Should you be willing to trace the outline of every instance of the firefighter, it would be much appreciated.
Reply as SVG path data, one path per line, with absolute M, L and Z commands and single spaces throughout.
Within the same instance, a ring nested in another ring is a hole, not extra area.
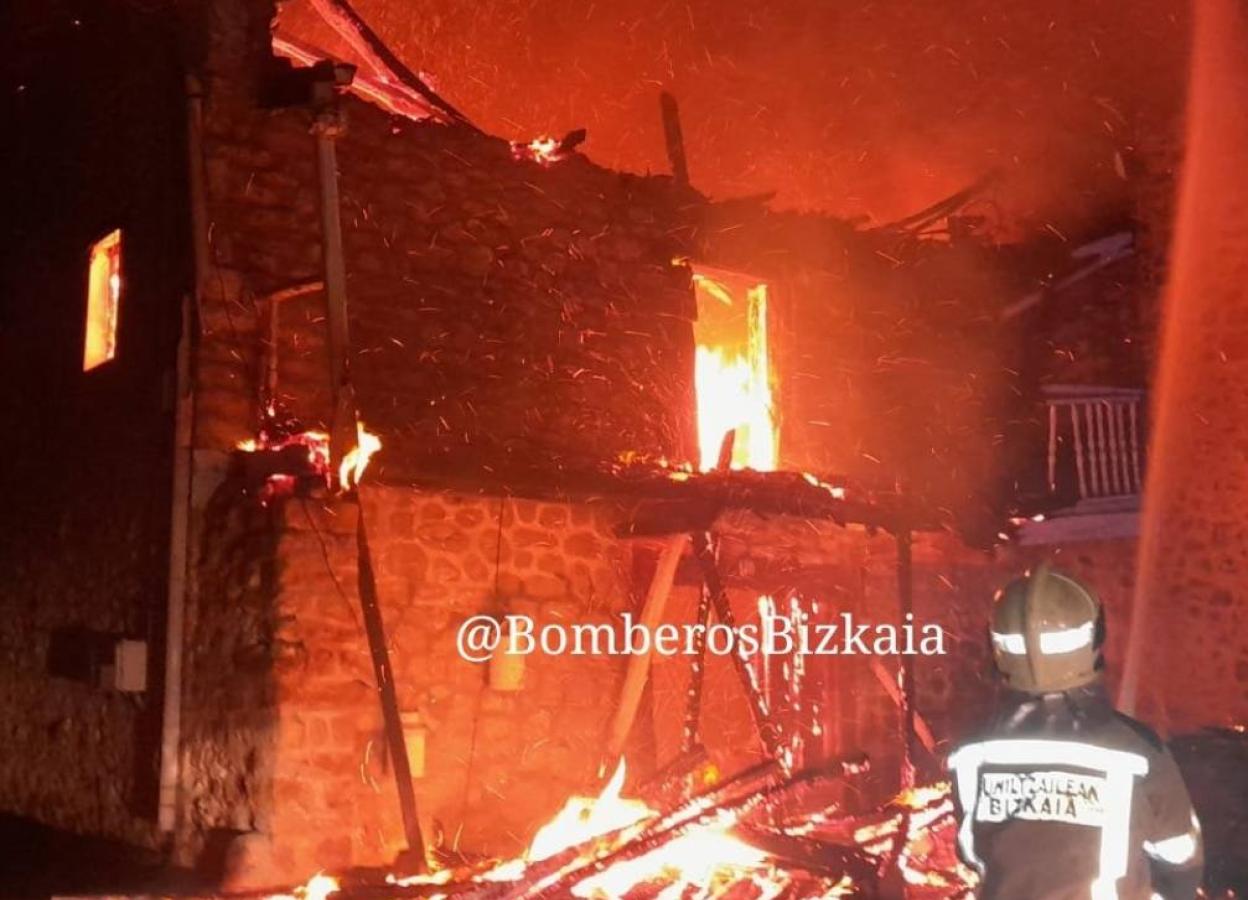
M 1115 710 L 1102 684 L 1104 615 L 1097 596 L 1079 581 L 1043 565 L 997 592 L 990 633 L 994 659 L 1008 690 L 1001 710 L 980 737 L 959 747 L 950 758 L 960 816 L 958 849 L 965 862 L 981 872 L 980 900 L 1190 900 L 1197 895 L 1204 860 L 1200 828 L 1179 769 L 1162 741 L 1149 728 Z

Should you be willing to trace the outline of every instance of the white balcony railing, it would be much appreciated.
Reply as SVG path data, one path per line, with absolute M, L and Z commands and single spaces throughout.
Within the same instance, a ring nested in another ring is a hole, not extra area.
M 1137 498 L 1143 488 L 1144 410 L 1144 391 L 1103 387 L 1063 386 L 1046 389 L 1049 425 L 1048 460 L 1048 484 L 1050 493 L 1069 493 L 1068 479 L 1073 480 L 1079 502 Z

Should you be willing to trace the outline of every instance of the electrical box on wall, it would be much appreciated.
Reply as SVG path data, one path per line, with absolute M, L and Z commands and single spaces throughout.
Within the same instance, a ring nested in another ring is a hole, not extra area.
M 115 633 L 101 632 L 79 626 L 68 626 L 55 629 L 50 633 L 47 651 L 47 668 L 50 675 L 75 681 L 103 689 L 131 693 L 142 692 L 147 689 L 147 667 L 148 647 L 146 641 L 126 638 Z
M 148 650 L 146 641 L 122 639 L 114 644 L 114 656 L 111 675 L 112 683 L 103 685 L 117 691 L 133 693 L 146 691 L 147 685 L 147 664 Z

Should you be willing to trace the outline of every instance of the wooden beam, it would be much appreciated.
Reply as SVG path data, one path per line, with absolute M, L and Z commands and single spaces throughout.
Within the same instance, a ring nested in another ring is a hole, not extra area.
M 311 0 L 312 7 L 367 64 L 383 82 L 394 81 L 440 110 L 452 121 L 478 131 L 463 114 L 433 90 L 395 55 L 347 0 Z
M 660 95 L 660 103 L 667 153 L 673 176 L 677 183 L 687 187 L 690 183 L 685 149 L 678 105 L 674 95 L 663 91 Z
M 625 679 L 607 740 L 606 758 L 609 762 L 620 756 L 636 716 L 651 666 L 651 653 L 630 655 Z M 688 535 L 680 534 L 668 538 L 660 555 L 643 606 L 639 624 L 648 634 L 652 634 L 662 618 L 680 560 L 688 543 Z
M 747 697 L 753 721 L 766 754 L 787 769 L 787 765 L 780 752 L 780 733 L 771 717 L 767 703 L 746 662 L 740 653 L 733 652 L 729 656 Z M 708 533 L 700 533 L 693 536 L 694 554 L 702 569 L 705 585 L 718 621 L 732 631 L 736 632 L 736 622 L 728 595 L 718 571 L 712 544 L 712 536 Z
M 358 570 L 358 586 L 361 606 L 383 718 L 384 733 L 393 773 L 407 846 L 403 859 L 405 866 L 423 874 L 427 867 L 425 849 L 419 823 L 410 766 L 383 621 L 380 609 L 369 545 L 366 534 L 363 501 L 361 497 L 357 530 Z

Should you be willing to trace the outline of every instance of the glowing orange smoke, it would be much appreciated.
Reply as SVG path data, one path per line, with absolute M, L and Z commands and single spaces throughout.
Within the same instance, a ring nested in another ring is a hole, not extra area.
M 767 325 L 768 284 L 727 273 L 708 274 L 700 272 L 693 275 L 698 298 L 698 321 L 695 327 L 695 378 L 700 466 L 703 471 L 715 468 L 724 434 L 737 431 L 730 467 L 737 469 L 774 470 L 777 466 L 778 444 L 770 377 Z

